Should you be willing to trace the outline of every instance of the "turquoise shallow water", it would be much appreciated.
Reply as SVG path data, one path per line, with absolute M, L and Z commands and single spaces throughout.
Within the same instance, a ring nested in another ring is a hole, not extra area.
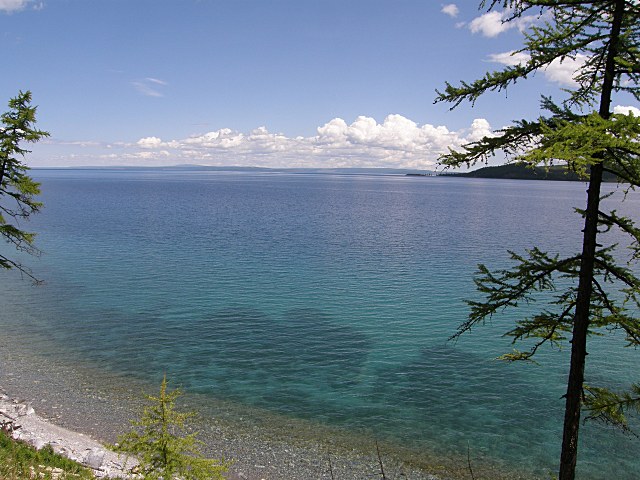
M 475 296 L 472 274 L 477 263 L 506 267 L 506 249 L 520 251 L 533 245 L 567 254 L 580 244 L 580 219 L 572 209 L 585 203 L 583 183 L 510 181 L 390 176 L 318 175 L 167 170 L 38 170 L 33 173 L 42 183 L 46 209 L 30 223 L 45 254 L 39 259 L 25 259 L 46 284 L 37 288 L 4 273 L 0 278 L 3 291 L 0 326 L 8 332 L 32 333 L 50 353 L 144 380 L 157 379 L 164 372 L 201 398 L 219 399 L 371 435 L 415 452 L 466 452 L 468 444 L 488 459 L 541 476 L 554 469 L 559 449 L 567 352 L 542 352 L 539 365 L 506 365 L 493 359 L 510 348 L 509 341 L 500 337 L 516 314 L 512 312 L 454 343 L 447 340 L 468 312 L 463 300 Z M 636 478 L 640 471 L 637 440 L 596 425 L 585 426 L 580 461 L 582 478 Z M 620 385 L 637 380 L 638 352 L 620 349 L 617 338 L 605 337 L 592 345 L 587 374 L 590 382 Z M 622 209 L 637 217 L 639 198 L 631 195 Z

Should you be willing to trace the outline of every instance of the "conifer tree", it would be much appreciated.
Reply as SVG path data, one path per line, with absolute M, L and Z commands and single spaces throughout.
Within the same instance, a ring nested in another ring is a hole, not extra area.
M 440 161 L 447 166 L 475 165 L 502 151 L 511 160 L 532 166 L 558 163 L 583 176 L 588 183 L 586 208 L 577 212 L 584 218 L 583 241 L 572 256 L 563 257 L 534 248 L 524 254 L 510 253 L 515 267 L 495 272 L 481 264 L 475 280 L 478 289 L 485 297 L 484 301 L 470 301 L 470 315 L 453 337 L 457 337 L 499 312 L 547 296 L 546 306 L 540 312 L 519 320 L 507 334 L 516 342 L 530 342 L 527 351 L 516 350 L 501 357 L 507 360 L 530 360 L 543 344 L 560 345 L 567 341 L 572 345 L 565 402 L 565 414 L 559 472 L 559 480 L 574 480 L 577 459 L 579 426 L 584 406 L 586 416 L 628 429 L 627 414 L 640 409 L 640 384 L 631 384 L 627 392 L 616 392 L 584 382 L 588 338 L 612 330 L 623 332 L 627 346 L 640 346 L 640 281 L 633 271 L 640 258 L 640 230 L 631 219 L 604 209 L 600 201 L 610 193 L 602 191 L 603 171 L 617 176 L 626 190 L 640 186 L 640 119 L 632 114 L 615 114 L 611 112 L 613 95 L 640 100 L 640 3 L 636 0 L 494 0 L 480 5 L 488 10 L 503 8 L 507 13 L 506 22 L 516 22 L 525 15 L 536 14 L 538 21 L 525 31 L 523 48 L 514 53 L 525 59 L 522 63 L 489 73 L 472 83 L 462 82 L 457 87 L 447 83 L 443 92 L 439 92 L 436 101 L 452 102 L 454 108 L 464 101 L 473 102 L 488 91 L 501 91 L 556 62 L 583 59 L 574 75 L 575 86 L 564 91 L 566 96 L 558 103 L 542 95 L 541 106 L 546 114 L 537 119 L 522 119 L 491 135 L 442 156 Z M 605 246 L 603 233 L 616 228 L 628 236 L 630 249 L 623 262 L 624 253 L 613 244 Z
M 175 401 L 181 394 L 180 390 L 167 391 L 166 375 L 162 382 L 158 397 L 149 395 L 145 396 L 149 403 L 144 409 L 140 419 L 131 422 L 133 429 L 129 432 L 118 437 L 118 442 L 114 447 L 115 451 L 132 455 L 139 461 L 139 470 L 146 479 L 165 479 L 179 478 L 183 480 L 210 480 L 223 479 L 223 473 L 227 471 L 229 463 L 221 461 L 205 458 L 201 452 L 202 442 L 196 438 L 196 433 L 185 434 L 187 422 L 196 415 L 192 412 L 178 412 L 175 407 Z
M 42 204 L 34 199 L 40 192 L 39 184 L 27 175 L 28 168 L 24 163 L 24 158 L 28 152 L 21 144 L 25 142 L 36 142 L 50 134 L 34 128 L 36 120 L 36 107 L 31 106 L 32 92 L 21 92 L 8 103 L 10 110 L 0 116 L 0 234 L 6 242 L 13 245 L 17 250 L 26 252 L 30 254 L 37 254 L 38 250 L 33 245 L 35 234 L 24 231 L 20 227 L 20 221 L 25 220 L 41 209 Z M 36 282 L 30 271 L 19 262 L 0 254 L 0 267 L 7 269 L 15 268 Z

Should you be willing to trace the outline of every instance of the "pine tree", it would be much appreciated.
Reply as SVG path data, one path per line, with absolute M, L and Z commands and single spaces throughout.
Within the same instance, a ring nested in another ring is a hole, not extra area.
M 17 250 L 37 255 L 38 251 L 33 244 L 35 234 L 24 231 L 19 227 L 19 222 L 27 219 L 42 208 L 42 204 L 34 199 L 40 192 L 39 184 L 27 175 L 28 168 L 24 163 L 24 158 L 29 151 L 22 147 L 22 142 L 36 142 L 49 135 L 48 132 L 35 129 L 33 125 L 36 121 L 36 107 L 30 106 L 32 97 L 31 92 L 21 92 L 8 103 L 10 110 L 0 116 L 0 234 L 6 242 L 13 245 Z M 27 268 L 17 261 L 0 254 L 0 267 L 7 269 L 15 268 L 36 282 L 36 279 Z
M 158 397 L 146 395 L 149 404 L 144 408 L 141 418 L 131 422 L 133 429 L 129 432 L 118 437 L 118 442 L 114 447 L 115 451 L 132 455 L 139 461 L 139 471 L 147 479 L 165 479 L 179 478 L 183 480 L 207 480 L 223 479 L 223 473 L 227 471 L 229 464 L 228 462 L 205 458 L 201 452 L 202 442 L 196 438 L 196 433 L 185 434 L 188 421 L 196 415 L 192 412 L 177 412 L 175 406 L 175 401 L 181 394 L 180 390 L 167 391 L 167 380 L 164 376 Z
M 577 459 L 579 429 L 583 405 L 587 411 L 586 417 L 608 422 L 626 429 L 628 412 L 640 410 L 640 385 L 632 383 L 626 393 L 584 383 L 588 337 L 614 330 L 623 331 L 627 346 L 640 346 L 640 281 L 632 270 L 640 258 L 640 232 L 631 219 L 603 209 L 600 201 L 609 194 L 601 192 L 603 172 L 612 172 L 628 190 L 640 186 L 640 120 L 632 114 L 612 114 L 611 107 L 613 94 L 626 94 L 640 101 L 640 3 L 636 0 L 495 0 L 481 3 L 481 7 L 490 10 L 502 7 L 509 13 L 506 22 L 516 22 L 525 15 L 538 14 L 538 21 L 525 32 L 523 48 L 516 52 L 528 60 L 489 74 L 471 83 L 461 82 L 458 87 L 448 83 L 435 101 L 452 102 L 454 108 L 464 101 L 473 102 L 488 91 L 502 91 L 555 62 L 580 58 L 585 59 L 574 75 L 575 87 L 565 90 L 566 96 L 559 104 L 544 95 L 540 104 L 546 115 L 534 120 L 523 119 L 500 131 L 443 156 L 440 161 L 447 166 L 475 165 L 502 151 L 511 160 L 533 166 L 561 163 L 588 180 L 587 207 L 578 211 L 584 218 L 583 243 L 572 256 L 564 257 L 535 248 L 522 255 L 510 252 L 514 268 L 493 272 L 481 264 L 475 280 L 478 290 L 485 295 L 485 301 L 471 301 L 469 319 L 458 328 L 455 338 L 499 312 L 539 298 L 540 293 L 547 293 L 548 306 L 538 313 L 518 321 L 507 334 L 514 342 L 533 341 L 531 348 L 525 351 L 516 350 L 502 357 L 507 360 L 531 360 L 542 345 L 571 342 L 571 356 L 565 402 L 565 415 L 559 473 L 560 480 L 574 480 Z M 629 237 L 630 248 L 626 263 L 619 263 L 623 253 L 613 245 L 603 245 L 602 232 L 617 228 Z

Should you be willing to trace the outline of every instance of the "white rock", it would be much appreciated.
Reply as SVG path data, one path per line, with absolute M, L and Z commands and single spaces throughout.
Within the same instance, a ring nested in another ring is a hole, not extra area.
M 33 441 L 33 445 L 36 450 L 41 450 L 46 444 L 46 443 L 43 439 L 39 438 L 37 438 Z
M 102 465 L 105 455 L 105 451 L 98 448 L 92 448 L 86 455 L 82 463 L 86 465 L 95 470 L 99 470 Z
M 35 412 L 33 408 L 30 404 L 21 404 L 23 405 L 19 405 L 16 412 L 19 416 L 23 416 L 30 415 L 34 414 Z

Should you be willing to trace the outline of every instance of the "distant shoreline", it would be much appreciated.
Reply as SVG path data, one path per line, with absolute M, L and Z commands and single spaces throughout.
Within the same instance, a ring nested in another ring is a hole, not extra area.
M 64 166 L 30 167 L 32 171 L 126 171 L 179 171 L 186 172 L 193 171 L 222 172 L 253 173 L 276 173 L 299 174 L 322 174 L 345 175 L 376 175 L 383 176 L 387 175 L 402 176 L 408 175 L 415 176 L 436 176 L 436 172 L 430 170 L 391 168 L 276 168 L 260 167 L 226 166 L 187 165 L 157 166 L 128 166 L 124 165 L 104 166 Z
M 460 172 L 438 175 L 445 177 L 479 178 L 490 179 L 525 180 L 586 182 L 588 179 L 580 176 L 576 173 L 568 170 L 565 166 L 537 167 L 531 167 L 521 164 L 509 164 L 498 166 L 488 166 L 469 172 Z M 602 180 L 605 182 L 616 182 L 619 180 L 612 174 L 606 172 Z
M 131 166 L 125 165 L 103 166 L 65 166 L 31 167 L 33 172 L 44 171 L 69 172 L 73 171 L 138 172 L 199 172 L 279 174 L 361 176 L 430 177 L 496 179 L 519 180 L 557 181 L 585 182 L 586 178 L 581 177 L 574 172 L 568 171 L 565 166 L 537 167 L 533 168 L 520 164 L 509 164 L 498 166 L 486 166 L 473 171 L 461 172 L 448 172 L 429 170 L 393 168 L 282 168 L 235 166 L 216 166 L 186 164 L 166 166 Z M 603 182 L 618 182 L 617 178 L 611 174 L 605 173 Z

